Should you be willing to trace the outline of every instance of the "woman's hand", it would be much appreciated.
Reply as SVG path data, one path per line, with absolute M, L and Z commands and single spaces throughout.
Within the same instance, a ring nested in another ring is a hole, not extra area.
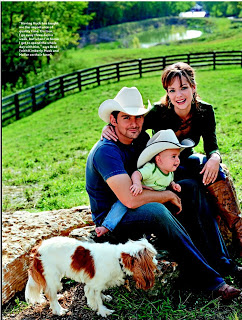
M 207 185 L 211 183 L 214 183 L 218 175 L 219 168 L 220 162 L 220 157 L 217 153 L 213 153 L 209 160 L 207 161 L 202 170 L 199 174 L 203 174 L 203 179 L 202 181 L 204 185 Z
M 105 138 L 109 140 L 112 140 L 117 141 L 118 139 L 118 138 L 113 127 L 109 125 L 107 125 L 103 128 L 101 136 L 101 140 L 103 140 L 103 138 Z

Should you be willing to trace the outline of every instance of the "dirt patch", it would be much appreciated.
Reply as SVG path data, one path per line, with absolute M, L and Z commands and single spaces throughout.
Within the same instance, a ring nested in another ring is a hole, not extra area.
M 15 313 L 10 313 L 3 316 L 3 320 L 10 320 L 14 319 L 19 320 L 55 320 L 60 318 L 64 320 L 89 320 L 101 318 L 97 316 L 95 312 L 90 309 L 87 305 L 86 300 L 84 293 L 84 284 L 77 284 L 75 287 L 67 288 L 62 291 L 62 297 L 59 302 L 63 308 L 67 308 L 69 310 L 67 314 L 61 317 L 52 314 L 48 303 L 40 305 L 30 306 L 28 308 L 17 314 Z M 20 300 L 24 301 L 24 292 L 18 295 Z M 10 308 L 14 301 L 10 301 L 6 307 Z
M 2 202 L 5 208 L 6 212 L 10 211 L 10 212 L 14 210 L 12 209 L 8 209 L 9 207 L 14 208 L 20 208 L 18 209 L 30 207 L 31 208 L 35 208 L 36 205 L 38 201 L 41 196 L 41 193 L 39 189 L 39 186 L 29 186 L 23 185 L 25 186 L 2 186 Z

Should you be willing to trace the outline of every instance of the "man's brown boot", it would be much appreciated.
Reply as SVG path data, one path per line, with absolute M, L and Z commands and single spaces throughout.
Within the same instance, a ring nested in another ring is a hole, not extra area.
M 218 209 L 218 213 L 224 221 L 233 234 L 236 241 L 236 247 L 238 248 L 239 254 L 242 258 L 242 220 L 239 206 L 236 194 L 231 180 L 227 177 L 225 180 L 221 180 L 214 183 L 207 187 L 207 189 L 212 197 L 211 196 L 212 200 L 216 205 Z

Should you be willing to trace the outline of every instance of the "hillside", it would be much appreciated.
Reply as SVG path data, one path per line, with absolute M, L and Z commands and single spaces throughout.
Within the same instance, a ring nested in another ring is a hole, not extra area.
M 24 210 L 47 210 L 72 207 L 88 203 L 88 198 L 85 189 L 85 166 L 86 158 L 92 146 L 99 138 L 104 124 L 97 115 L 98 106 L 105 100 L 114 97 L 122 86 L 136 86 L 143 95 L 144 104 L 149 98 L 151 102 L 157 101 L 164 92 L 161 88 L 160 79 L 160 71 L 153 74 L 148 74 L 141 79 L 135 77 L 118 82 L 112 83 L 77 93 L 55 102 L 27 117 L 13 123 L 3 128 L 3 139 L 2 143 L 3 149 L 3 211 Z M 218 139 L 224 162 L 229 166 L 237 187 L 238 194 L 241 198 L 241 168 L 240 164 L 241 146 L 240 122 L 241 117 L 240 100 L 240 92 L 237 88 L 241 80 L 242 71 L 240 67 L 222 67 L 218 71 L 197 69 L 198 92 L 204 100 L 209 102 L 214 106 L 216 114 Z

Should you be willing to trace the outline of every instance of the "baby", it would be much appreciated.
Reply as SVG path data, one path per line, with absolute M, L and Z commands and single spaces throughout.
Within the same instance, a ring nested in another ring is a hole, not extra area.
M 162 130 L 156 133 L 147 143 L 146 147 L 140 155 L 137 164 L 138 169 L 131 175 L 132 184 L 130 188 L 131 193 L 135 196 L 142 193 L 143 189 L 149 189 L 159 191 L 164 191 L 169 185 L 172 190 L 179 192 L 181 191 L 181 186 L 173 181 L 174 179 L 174 172 L 180 164 L 179 156 L 181 151 L 186 148 L 190 148 L 194 146 L 194 142 L 189 139 L 185 139 L 180 144 L 175 134 L 171 129 L 166 130 Z M 120 221 L 127 211 L 127 208 L 118 199 L 114 204 L 104 220 L 101 226 L 95 229 L 98 237 L 108 232 L 113 230 Z
M 153 190 L 160 191 L 166 190 L 167 187 L 170 186 L 172 190 L 179 192 L 181 191 L 181 186 L 173 181 L 174 179 L 174 171 L 176 170 L 180 163 L 179 157 L 180 153 L 180 149 L 167 149 L 160 152 L 153 158 L 155 160 L 146 163 L 143 167 L 139 169 L 132 174 L 131 179 L 133 183 L 130 188 L 133 195 L 136 196 L 142 192 L 144 188 L 148 188 Z

